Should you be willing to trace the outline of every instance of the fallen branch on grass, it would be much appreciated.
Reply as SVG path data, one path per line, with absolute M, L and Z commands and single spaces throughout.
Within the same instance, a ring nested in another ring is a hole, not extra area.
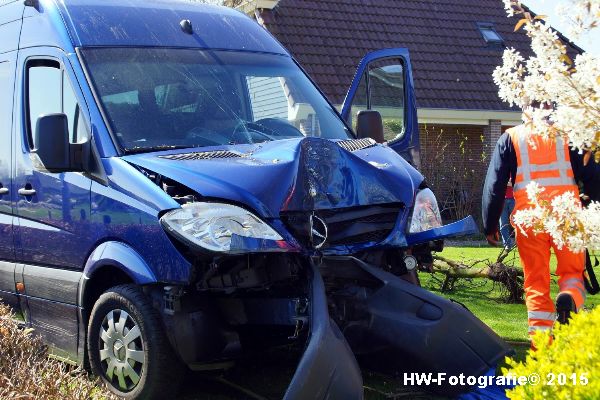
M 504 291 L 506 292 L 505 301 L 509 303 L 522 303 L 524 294 L 523 285 L 523 275 L 522 271 L 504 264 L 503 261 L 509 253 L 508 251 L 502 251 L 495 262 L 491 262 L 487 260 L 475 260 L 468 264 L 449 259 L 435 254 L 432 273 L 444 274 L 445 278 L 441 290 L 447 292 L 452 290 L 457 280 L 463 278 L 479 278 L 488 279 L 494 282 L 501 284 Z

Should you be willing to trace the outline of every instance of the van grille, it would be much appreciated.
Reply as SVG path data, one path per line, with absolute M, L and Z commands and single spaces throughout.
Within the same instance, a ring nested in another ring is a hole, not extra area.
M 211 151 L 209 152 L 198 152 L 166 155 L 160 156 L 158 157 L 160 158 L 180 161 L 195 160 L 224 159 L 233 158 L 240 158 L 243 156 L 238 153 L 230 151 Z
M 323 248 L 341 245 L 352 245 L 373 242 L 379 242 L 385 240 L 391 233 L 403 208 L 402 204 L 387 204 L 374 206 L 357 207 L 315 211 L 314 214 L 325 222 L 328 228 L 328 237 Z M 311 243 L 310 232 L 310 212 L 286 212 L 281 214 L 281 219 L 297 240 L 305 246 L 310 247 Z
M 348 151 L 352 152 L 368 148 L 373 147 L 377 144 L 373 139 L 367 138 L 362 139 L 357 139 L 345 140 L 337 142 L 338 145 Z

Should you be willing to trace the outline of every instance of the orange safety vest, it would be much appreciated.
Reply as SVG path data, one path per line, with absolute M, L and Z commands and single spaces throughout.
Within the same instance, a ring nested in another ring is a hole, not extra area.
M 536 135 L 527 135 L 521 131 L 522 127 L 508 129 L 517 159 L 517 173 L 514 186 L 515 209 L 522 209 L 530 203 L 526 192 L 527 185 L 533 181 L 537 182 L 540 186 L 546 188 L 542 197 L 548 200 L 569 191 L 573 192 L 579 197 L 578 187 L 575 181 L 570 161 L 570 155 L 568 146 L 562 138 L 558 137 L 554 140 L 547 139 Z

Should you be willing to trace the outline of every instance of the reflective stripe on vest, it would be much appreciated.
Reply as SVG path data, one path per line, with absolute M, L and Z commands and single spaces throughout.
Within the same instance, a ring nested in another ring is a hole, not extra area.
M 530 163 L 527 139 L 525 135 L 518 135 L 518 144 L 521 161 L 517 168 L 517 175 L 521 175 L 523 180 L 514 184 L 514 191 L 524 190 L 529 183 L 533 181 L 537 182 L 541 187 L 556 186 L 577 186 L 574 178 L 568 176 L 569 171 L 571 171 L 571 163 L 566 159 L 564 142 L 562 138 L 558 137 L 555 144 L 556 150 L 556 161 L 549 164 L 537 165 Z M 544 171 L 559 171 L 559 177 L 552 177 L 532 179 L 532 172 L 541 172 Z

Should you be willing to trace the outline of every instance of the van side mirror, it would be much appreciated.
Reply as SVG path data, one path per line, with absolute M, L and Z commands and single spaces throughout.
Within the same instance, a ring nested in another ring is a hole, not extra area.
M 35 152 L 38 156 L 44 168 L 51 172 L 85 171 L 90 149 L 89 142 L 70 144 L 69 137 L 68 118 L 64 113 L 43 115 L 37 120 L 35 132 L 35 141 L 36 147 Z
M 378 143 L 382 143 L 385 142 L 383 125 L 381 114 L 377 111 L 373 110 L 364 110 L 357 113 L 357 135 L 359 139 L 366 138 L 370 138 L 374 140 Z

